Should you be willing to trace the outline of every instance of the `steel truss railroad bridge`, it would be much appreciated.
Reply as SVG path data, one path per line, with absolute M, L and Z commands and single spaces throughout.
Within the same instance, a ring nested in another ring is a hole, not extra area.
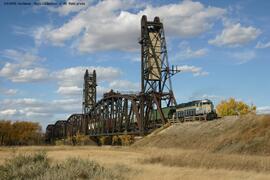
M 155 129 L 167 123 L 168 119 L 164 115 L 162 108 L 176 105 L 176 101 L 172 89 L 171 77 L 178 72 L 177 68 L 170 68 L 169 65 L 163 23 L 161 23 L 159 17 L 155 17 L 153 21 L 148 21 L 145 15 L 141 17 L 141 37 L 139 42 L 141 46 L 141 89 L 140 93 L 132 94 L 121 94 L 112 90 L 109 92 L 104 94 L 102 99 L 96 102 L 96 88 L 97 84 L 96 79 L 96 74 L 95 70 L 90 74 L 87 69 L 84 76 L 83 103 L 83 114 L 72 114 L 66 121 L 62 120 L 58 121 L 54 124 L 48 125 L 46 130 L 46 134 L 49 139 L 53 139 L 69 137 L 76 135 L 78 133 L 91 136 L 91 137 L 121 135 L 123 134 L 136 135 L 144 135 L 149 133 Z

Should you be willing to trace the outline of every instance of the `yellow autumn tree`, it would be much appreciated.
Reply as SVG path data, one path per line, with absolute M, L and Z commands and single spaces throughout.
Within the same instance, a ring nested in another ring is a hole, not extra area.
M 242 101 L 238 101 L 233 98 L 229 98 L 228 100 L 221 101 L 217 106 L 216 108 L 218 115 L 222 117 L 225 116 L 238 115 L 242 115 L 250 113 L 255 113 L 256 109 L 256 106 L 250 105 L 250 106 Z
M 10 121 L 0 120 L 0 145 L 32 145 L 41 144 L 43 140 L 43 134 L 41 130 L 41 126 L 37 123 L 32 122 L 20 121 L 12 122 Z

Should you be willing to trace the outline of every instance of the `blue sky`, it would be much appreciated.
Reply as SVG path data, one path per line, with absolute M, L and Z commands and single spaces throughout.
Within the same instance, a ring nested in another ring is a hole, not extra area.
M 242 0 L 244 1 L 224 0 L 214 1 L 210 0 L 192 1 L 135 1 L 113 0 L 109 1 L 81 0 L 72 0 L 68 2 L 84 2 L 85 5 L 46 6 L 4 5 L 4 0 L 0 3 L 0 119 L 21 120 L 28 120 L 40 122 L 45 127 L 48 123 L 52 123 L 59 119 L 67 119 L 70 114 L 81 112 L 82 92 L 82 80 L 85 69 L 96 69 L 98 80 L 98 97 L 111 88 L 122 92 L 139 91 L 140 87 L 140 47 L 137 41 L 140 35 L 140 18 L 145 13 L 150 20 L 155 16 L 159 16 L 164 24 L 170 64 L 178 65 L 182 72 L 173 77 L 173 88 L 178 103 L 186 102 L 191 100 L 209 98 L 216 104 L 225 99 L 232 97 L 258 106 L 258 113 L 270 113 L 270 88 L 269 77 L 270 33 L 269 17 L 270 1 Z M 42 0 L 41 3 L 50 1 Z M 39 2 L 29 0 L 27 2 Z

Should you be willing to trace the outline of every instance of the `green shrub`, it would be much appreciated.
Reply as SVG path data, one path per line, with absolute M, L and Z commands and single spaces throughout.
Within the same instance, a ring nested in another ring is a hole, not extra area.
M 122 179 L 121 175 L 114 174 L 113 171 L 110 170 L 103 167 L 97 163 L 93 161 L 78 159 L 80 158 L 70 158 L 60 164 L 58 164 L 52 167 L 37 179 L 56 180 L 60 180 L 87 179 Z
M 11 180 L 12 179 L 31 179 L 37 177 L 41 174 L 44 174 L 46 170 L 49 166 L 49 162 L 47 157 L 45 153 L 43 151 L 42 153 L 38 153 L 31 156 L 29 155 L 19 155 L 12 159 L 7 161 L 4 165 L 0 166 L 0 169 L 1 179 Z

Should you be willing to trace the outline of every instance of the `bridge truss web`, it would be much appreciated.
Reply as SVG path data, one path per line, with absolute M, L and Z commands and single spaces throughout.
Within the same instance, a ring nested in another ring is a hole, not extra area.
M 147 21 L 147 17 L 143 16 L 141 20 L 141 38 L 139 43 L 141 44 L 141 92 L 137 94 L 122 94 L 111 91 L 111 92 L 104 94 L 104 96 L 89 113 L 89 135 L 120 134 L 124 133 L 129 134 L 143 134 L 147 133 L 163 124 L 167 123 L 167 119 L 163 113 L 162 108 L 176 105 L 176 101 L 172 89 L 171 76 L 177 73 L 178 71 L 170 69 L 168 59 L 164 28 L 158 17 L 154 17 L 154 21 Z
M 96 102 L 96 73 L 94 70 L 90 75 L 87 69 L 84 77 L 83 100 L 83 114 L 72 114 L 65 123 L 65 128 L 66 136 L 71 136 L 77 133 L 93 136 L 111 135 L 132 134 L 143 135 L 149 133 L 158 127 L 167 123 L 168 119 L 164 114 L 162 109 L 168 107 L 175 106 L 176 102 L 172 88 L 171 77 L 178 72 L 177 68 L 170 68 L 168 58 L 165 36 L 163 24 L 160 21 L 159 17 L 155 17 L 153 21 L 148 21 L 146 16 L 144 15 L 141 20 L 141 37 L 139 42 L 141 45 L 141 93 L 122 94 L 118 92 L 111 91 L 103 95 L 103 98 Z M 48 127 L 48 131 L 52 132 L 54 127 L 50 125 Z

